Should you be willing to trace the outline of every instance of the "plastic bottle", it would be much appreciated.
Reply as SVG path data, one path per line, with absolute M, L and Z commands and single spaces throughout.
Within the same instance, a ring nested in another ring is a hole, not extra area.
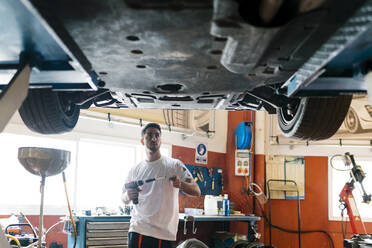
M 224 194 L 223 205 L 223 216 L 229 216 L 229 205 L 228 194 Z

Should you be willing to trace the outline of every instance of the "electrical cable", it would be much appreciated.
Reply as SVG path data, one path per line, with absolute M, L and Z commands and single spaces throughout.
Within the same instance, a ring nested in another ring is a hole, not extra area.
M 337 157 L 341 157 L 346 167 L 349 166 L 350 166 L 351 162 L 349 158 L 341 154 L 335 154 L 337 155 L 333 155 L 330 159 L 330 164 L 332 168 L 338 171 L 349 171 L 352 169 L 350 168 L 344 169 L 340 169 L 336 168 L 333 164 L 333 159 Z
M 46 234 L 56 226 L 59 224 L 64 222 L 64 220 L 61 220 L 59 221 L 50 227 L 45 233 L 45 235 L 48 235 Z
M 162 112 L 163 112 L 163 116 L 165 124 L 168 125 L 168 124 L 165 112 L 167 110 L 163 109 Z
M 262 205 L 260 203 L 258 204 L 261 210 L 262 214 L 262 216 L 269 225 L 279 230 L 290 233 L 298 233 L 298 230 L 294 230 L 288 229 L 272 224 L 267 217 L 264 210 L 263 209 Z M 306 234 L 320 232 L 320 233 L 324 233 L 328 238 L 330 242 L 330 247 L 333 248 L 335 247 L 334 244 L 333 240 L 329 233 L 327 231 L 321 230 L 301 230 L 300 233 Z
M 169 110 L 171 111 L 172 122 L 172 126 L 175 126 L 174 119 L 174 113 L 173 109 Z
M 24 218 L 25 218 L 26 221 L 30 226 L 35 236 L 36 236 L 36 232 L 37 233 L 35 228 L 31 223 L 27 217 L 21 212 L 20 211 L 20 215 Z

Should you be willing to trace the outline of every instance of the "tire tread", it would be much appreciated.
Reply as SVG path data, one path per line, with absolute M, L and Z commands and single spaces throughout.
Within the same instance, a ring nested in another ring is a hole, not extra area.
M 278 118 L 279 124 L 283 133 L 288 137 L 304 140 L 321 140 L 329 138 L 335 134 L 341 125 L 347 113 L 352 99 L 352 95 L 342 95 L 344 96 L 321 98 L 307 98 L 302 112 L 300 112 L 297 121 L 298 121 L 290 131 L 284 130 L 281 126 L 281 118 Z
M 28 95 L 19 110 L 20 115 L 23 121 L 27 127 L 33 131 L 43 134 L 57 134 L 71 131 L 76 124 L 79 116 L 80 111 L 78 107 L 74 105 L 74 111 L 71 116 L 67 116 L 63 111 L 61 105 L 59 101 L 58 93 L 52 91 L 48 89 L 36 89 L 34 90 L 30 90 Z

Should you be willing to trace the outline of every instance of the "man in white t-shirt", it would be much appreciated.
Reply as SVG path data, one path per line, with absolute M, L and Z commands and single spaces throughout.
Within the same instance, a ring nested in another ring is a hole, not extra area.
M 122 201 L 127 204 L 134 199 L 138 198 L 138 204 L 134 205 L 131 215 L 130 227 L 128 235 L 128 248 L 138 248 L 142 247 L 149 248 L 168 248 L 172 247 L 172 241 L 175 241 L 178 227 L 178 217 L 179 209 L 178 198 L 179 190 L 183 191 L 186 195 L 196 196 L 200 196 L 200 189 L 194 181 L 191 174 L 180 160 L 166 157 L 161 155 L 160 151 L 161 141 L 161 129 L 159 125 L 155 123 L 149 123 L 143 128 L 141 142 L 146 148 L 147 160 L 143 161 L 131 169 L 125 181 L 125 184 L 137 180 L 144 180 L 154 178 L 164 178 L 143 184 L 140 190 L 123 188 Z

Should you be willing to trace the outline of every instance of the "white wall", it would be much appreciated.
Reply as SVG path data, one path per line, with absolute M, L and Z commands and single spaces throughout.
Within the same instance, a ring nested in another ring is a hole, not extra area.
M 98 138 L 104 136 L 109 139 L 115 140 L 126 139 L 133 140 L 133 142 L 139 142 L 141 134 L 141 126 L 134 126 L 122 124 L 117 122 L 109 123 L 108 121 L 96 120 L 80 117 L 76 127 L 72 132 L 59 135 L 51 135 L 51 137 L 56 137 L 64 139 L 68 139 L 76 137 L 94 137 Z M 210 138 L 198 136 L 192 136 L 185 139 L 183 137 L 180 133 L 176 133 L 167 131 L 163 131 L 163 143 L 173 145 L 183 146 L 191 148 L 195 148 L 200 142 L 205 143 L 210 151 L 225 153 L 226 151 L 227 127 L 227 111 L 215 111 L 215 132 L 214 136 Z M 10 122 L 5 128 L 4 132 L 16 133 L 20 134 L 39 135 L 30 131 L 23 123 L 17 112 L 12 118 Z

